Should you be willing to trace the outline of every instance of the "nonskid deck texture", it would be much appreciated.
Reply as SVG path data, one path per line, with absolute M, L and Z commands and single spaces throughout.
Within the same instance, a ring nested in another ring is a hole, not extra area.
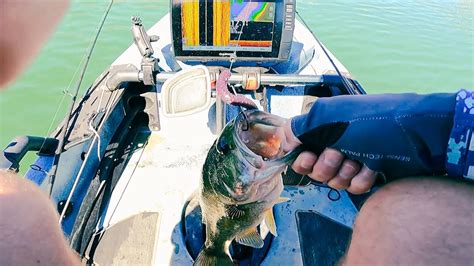
M 108 228 L 134 215 L 144 212 L 159 213 L 159 219 L 156 219 L 156 231 L 152 230 L 148 236 L 154 243 L 152 261 L 153 265 L 190 265 L 193 261 L 186 248 L 181 229 L 181 216 L 185 203 L 198 188 L 202 167 L 207 151 L 216 137 L 214 130 L 214 117 L 211 104 L 210 109 L 188 116 L 171 118 L 160 115 L 161 130 L 151 132 L 148 141 L 144 147 L 135 151 L 112 194 L 106 213 L 102 217 L 98 227 Z M 339 201 L 334 202 L 327 198 L 328 190 L 310 185 L 302 188 L 287 187 L 281 196 L 291 198 L 288 202 L 277 205 L 274 211 L 279 236 L 272 241 L 269 252 L 261 265 L 303 265 L 300 241 L 302 231 L 298 234 L 297 212 L 306 211 L 322 214 L 343 225 L 351 228 L 357 211 L 344 191 Z M 275 71 L 297 72 L 308 75 L 329 73 L 333 68 L 321 49 L 306 28 L 298 22 L 295 29 L 292 57 L 285 65 L 276 66 Z M 286 117 L 290 117 L 301 113 L 303 101 L 304 87 L 293 87 L 278 91 L 270 88 L 268 92 L 272 113 Z M 175 71 L 189 67 L 181 62 L 175 62 L 171 51 L 169 25 L 169 16 L 165 16 L 149 30 L 148 34 L 160 36 L 160 40 L 152 44 L 160 61 L 160 66 L 166 71 Z M 113 64 L 134 64 L 139 67 L 141 57 L 136 48 L 131 46 Z M 348 71 L 336 60 L 334 61 L 344 74 Z M 313 239 L 319 240 L 316 234 Z

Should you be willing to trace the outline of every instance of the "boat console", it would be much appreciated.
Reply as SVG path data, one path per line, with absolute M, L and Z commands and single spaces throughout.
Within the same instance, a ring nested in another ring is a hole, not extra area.
M 195 0 L 187 1 L 173 0 L 171 11 L 173 46 L 175 55 L 177 60 L 202 62 L 211 61 L 227 61 L 231 60 L 239 62 L 243 61 L 252 62 L 275 62 L 288 60 L 292 43 L 295 20 L 295 0 L 240 1 L 236 0 L 225 1 Z

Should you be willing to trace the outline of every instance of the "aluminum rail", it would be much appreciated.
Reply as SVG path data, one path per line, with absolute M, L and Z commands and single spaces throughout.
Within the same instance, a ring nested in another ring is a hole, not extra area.
M 319 75 L 302 75 L 280 74 L 260 74 L 260 85 L 271 85 L 290 86 L 313 85 L 318 84 L 323 82 L 323 76 Z M 174 75 L 180 72 L 162 72 L 155 75 L 156 83 L 163 83 Z M 229 84 L 244 84 L 246 76 L 245 74 L 233 73 L 229 80 Z
M 274 85 L 289 86 L 312 85 L 318 84 L 324 81 L 321 75 L 298 75 L 284 74 L 280 75 L 272 74 L 261 74 L 260 81 L 261 85 Z M 234 77 L 240 84 L 242 79 L 242 75 L 237 75 L 233 74 L 230 79 L 231 79 L 231 83 Z

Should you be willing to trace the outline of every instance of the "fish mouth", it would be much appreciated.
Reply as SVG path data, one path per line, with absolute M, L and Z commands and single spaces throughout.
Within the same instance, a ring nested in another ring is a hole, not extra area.
M 250 152 L 252 155 L 260 157 L 265 161 L 277 159 L 284 156 L 282 145 L 285 139 L 283 127 L 286 121 L 284 118 L 268 113 L 257 110 L 251 110 L 249 111 L 243 111 L 236 117 L 234 131 L 234 135 L 240 148 Z
M 233 133 L 237 149 L 239 159 L 243 159 L 253 167 L 259 170 L 269 171 L 273 168 L 279 168 L 290 163 L 295 160 L 297 155 L 302 151 L 298 148 L 289 152 L 283 152 L 282 144 L 285 140 L 283 127 L 286 121 L 284 118 L 258 110 L 249 110 L 240 113 L 236 118 L 234 122 L 234 131 Z
M 233 138 L 235 146 L 232 151 L 235 161 L 234 167 L 236 180 L 231 183 L 221 182 L 227 193 L 227 198 L 232 200 L 236 204 L 240 205 L 255 202 L 267 201 L 279 195 L 283 189 L 283 185 L 280 176 L 281 172 L 294 160 L 301 151 L 298 149 L 288 152 L 284 152 L 282 146 L 285 139 L 283 127 L 287 120 L 278 116 L 257 110 L 244 111 L 240 113 L 233 122 Z

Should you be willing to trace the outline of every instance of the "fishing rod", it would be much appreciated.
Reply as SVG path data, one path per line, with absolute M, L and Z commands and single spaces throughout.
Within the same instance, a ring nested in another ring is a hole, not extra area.
M 82 69 L 80 76 L 76 85 L 75 93 L 72 97 L 72 102 L 70 106 L 69 110 L 58 137 L 59 141 L 57 148 L 55 152 L 53 164 L 48 174 L 49 178 L 49 197 L 51 197 L 54 184 L 58 167 L 59 160 L 65 146 L 69 123 L 72 116 L 79 91 L 86 71 L 93 51 L 106 19 L 113 4 L 114 0 L 111 0 L 102 18 L 91 45 L 88 50 L 86 60 Z M 65 204 L 63 212 L 67 209 L 67 203 Z
M 233 65 L 237 58 L 237 52 L 239 45 L 246 23 L 243 21 L 241 21 L 241 28 L 238 34 L 238 36 L 233 53 L 221 53 L 220 56 L 229 56 L 229 60 L 230 64 L 229 69 L 224 71 L 220 73 L 217 82 L 217 98 L 220 99 L 216 104 L 216 109 L 220 109 L 222 111 L 216 111 L 216 121 L 222 121 L 221 115 L 225 116 L 224 111 L 225 105 L 221 105 L 225 102 L 223 98 L 226 93 L 228 97 L 232 97 L 228 89 L 229 85 L 235 97 L 239 96 L 234 86 L 228 83 L 231 75 L 232 75 L 232 71 Z M 244 125 L 243 129 L 245 132 L 248 128 L 248 120 L 241 102 L 240 104 L 236 104 L 244 117 Z M 219 122 L 218 130 L 222 130 L 222 126 L 226 123 Z M 220 79 L 226 79 L 221 82 L 220 83 Z M 232 103 L 227 102 L 228 105 Z M 222 76 L 226 76 L 225 78 Z M 252 2 L 252 0 L 249 1 Z
M 239 45 L 244 28 L 246 26 L 244 22 L 242 20 L 242 25 L 238 38 L 236 46 L 234 50 L 234 57 L 231 57 L 230 61 L 231 61 L 229 69 L 229 71 L 232 71 L 233 64 L 235 61 L 237 57 L 237 49 Z M 246 115 L 242 106 L 241 104 L 239 107 L 240 111 L 243 115 L 244 119 L 244 123 L 243 130 L 246 131 L 248 130 L 248 120 L 247 115 Z M 230 85 L 234 94 L 237 95 L 237 93 L 235 87 L 232 85 Z
M 311 33 L 327 57 L 341 79 L 343 84 L 347 91 L 351 94 L 356 94 L 356 90 L 354 89 L 353 84 L 348 81 L 347 78 L 343 76 L 327 51 L 315 34 L 307 24 L 306 22 L 296 9 L 296 11 L 295 11 L 298 17 L 304 25 Z

